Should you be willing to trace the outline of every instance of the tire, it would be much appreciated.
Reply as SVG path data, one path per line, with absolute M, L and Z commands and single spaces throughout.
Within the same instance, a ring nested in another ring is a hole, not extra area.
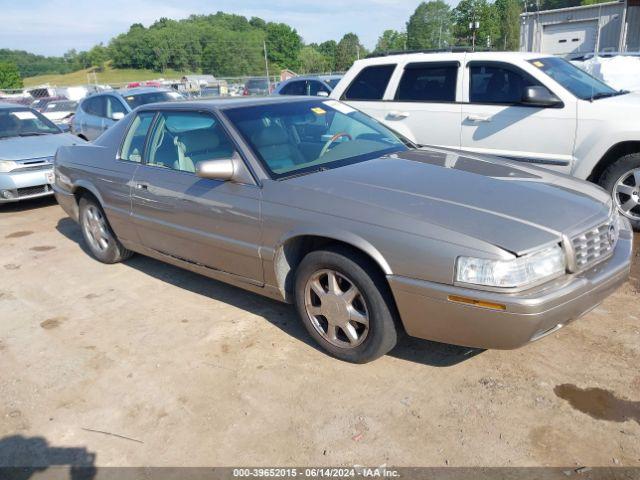
M 630 220 L 632 225 L 635 230 L 640 230 L 640 153 L 633 153 L 624 156 L 618 159 L 607 168 L 600 177 L 599 184 L 604 188 L 611 193 L 615 204 L 624 216 Z M 635 204 L 631 209 L 626 211 L 621 205 L 631 206 L 634 202 Z M 625 193 L 620 190 L 624 189 Z
M 117 263 L 130 257 L 133 253 L 124 247 L 119 241 L 109 224 L 103 209 L 97 200 L 90 196 L 84 195 L 79 202 L 79 218 L 82 234 L 86 245 L 93 257 L 103 263 L 110 264 Z
M 396 345 L 398 334 L 396 327 L 396 309 L 385 278 L 368 258 L 356 251 L 339 246 L 311 252 L 306 255 L 297 269 L 295 277 L 295 302 L 298 313 L 308 332 L 323 349 L 336 358 L 353 363 L 368 363 L 386 354 Z M 332 274 L 335 281 L 329 279 Z

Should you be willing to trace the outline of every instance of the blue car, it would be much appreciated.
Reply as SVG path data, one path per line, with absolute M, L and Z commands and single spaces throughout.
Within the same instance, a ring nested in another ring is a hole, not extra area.
M 300 76 L 292 78 L 282 82 L 278 85 L 273 93 L 275 95 L 313 96 L 323 96 L 328 97 L 343 75 L 322 75 L 320 76 Z

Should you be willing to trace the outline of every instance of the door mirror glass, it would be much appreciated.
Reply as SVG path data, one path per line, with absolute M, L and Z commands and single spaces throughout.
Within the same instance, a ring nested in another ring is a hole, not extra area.
M 546 107 L 555 107 L 561 105 L 561 100 L 544 86 L 530 86 L 525 88 L 522 100 L 522 104 L 531 106 Z
M 201 161 L 196 164 L 196 174 L 198 177 L 215 180 L 224 181 L 229 181 L 235 179 L 236 169 L 235 161 L 230 158 L 228 159 L 220 159 Z
M 123 119 L 125 116 L 126 115 L 122 112 L 115 112 L 111 115 L 111 119 L 117 121 Z

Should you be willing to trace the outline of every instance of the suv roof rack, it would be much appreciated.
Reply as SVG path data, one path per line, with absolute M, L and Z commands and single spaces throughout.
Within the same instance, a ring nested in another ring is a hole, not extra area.
M 364 58 L 373 58 L 390 56 L 411 54 L 420 53 L 430 54 L 439 53 L 470 53 L 474 51 L 479 52 L 493 51 L 492 49 L 486 48 L 474 48 L 470 46 L 453 46 L 448 48 L 436 49 L 413 50 L 397 51 L 392 51 L 373 53 L 369 54 Z

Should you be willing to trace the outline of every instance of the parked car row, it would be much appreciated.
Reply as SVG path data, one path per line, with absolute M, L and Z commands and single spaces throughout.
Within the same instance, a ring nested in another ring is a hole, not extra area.
M 228 100 L 182 100 L 174 90 L 144 87 L 98 93 L 81 100 L 73 117 L 72 135 L 64 134 L 42 114 L 28 107 L 4 106 L 0 113 L 0 196 L 6 201 L 21 199 L 31 178 L 40 196 L 54 191 L 59 204 L 79 224 L 89 252 L 103 263 L 115 263 L 140 253 L 293 305 L 305 327 L 321 348 L 339 359 L 360 363 L 374 360 L 394 348 L 400 332 L 426 339 L 481 348 L 516 348 L 551 334 L 595 307 L 628 278 L 640 174 L 633 147 L 638 139 L 629 118 L 638 101 L 635 96 L 614 90 L 560 59 L 521 54 L 413 54 L 360 60 L 333 89 L 329 78 L 297 77 L 277 86 L 276 95 Z M 266 79 L 244 85 L 254 93 L 271 87 Z M 584 178 L 605 185 L 613 177 L 614 187 L 606 191 Z M 612 109 L 628 111 L 627 119 L 613 114 Z M 49 158 L 56 150 L 53 176 Z

